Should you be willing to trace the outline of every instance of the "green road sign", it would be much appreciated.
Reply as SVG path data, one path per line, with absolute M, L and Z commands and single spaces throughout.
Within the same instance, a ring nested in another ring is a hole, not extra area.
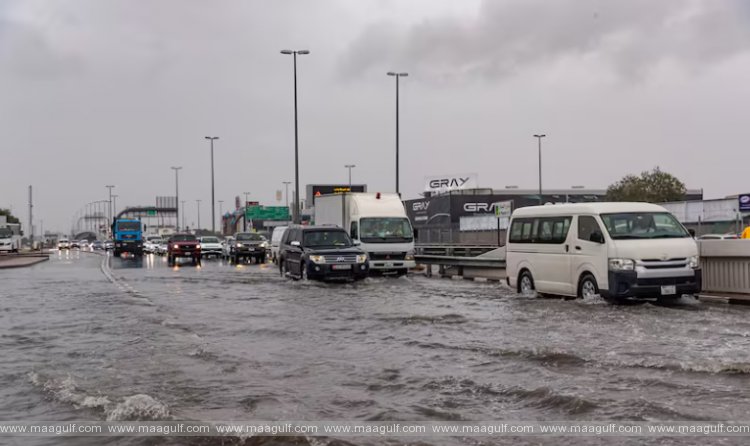
M 290 220 L 289 208 L 285 206 L 248 206 L 245 211 L 245 218 L 248 220 L 261 220 L 282 221 L 286 221 Z
M 156 216 L 157 214 L 157 210 L 153 209 L 155 210 L 147 210 L 147 215 L 150 216 Z

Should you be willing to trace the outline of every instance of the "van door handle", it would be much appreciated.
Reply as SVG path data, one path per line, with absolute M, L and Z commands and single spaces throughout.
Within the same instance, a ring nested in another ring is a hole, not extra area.
M 576 246 L 575 249 L 579 251 L 582 249 L 580 246 Z
M 566 244 L 565 247 L 565 251 L 568 252 L 569 252 L 569 245 Z

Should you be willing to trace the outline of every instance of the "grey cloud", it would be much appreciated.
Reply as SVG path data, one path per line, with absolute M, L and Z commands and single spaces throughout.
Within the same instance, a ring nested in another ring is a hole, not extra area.
M 75 73 L 82 68 L 82 61 L 75 54 L 59 49 L 45 36 L 43 32 L 32 25 L 0 18 L 0 66 L 4 67 L 7 73 L 21 78 L 42 79 L 57 78 Z
M 436 79 L 466 75 L 491 78 L 511 74 L 530 66 L 554 62 L 562 58 L 596 57 L 606 61 L 612 70 L 624 77 L 640 76 L 661 62 L 676 62 L 695 70 L 748 50 L 750 43 L 750 10 L 739 0 L 720 1 L 646 0 L 613 1 L 599 0 L 511 0 L 503 1 L 485 0 L 474 18 L 468 19 L 454 17 L 425 21 L 409 27 L 386 23 L 371 24 L 352 44 L 341 59 L 342 69 L 352 76 L 360 76 L 373 69 L 386 69 L 393 66 L 404 67 L 420 72 L 420 77 Z

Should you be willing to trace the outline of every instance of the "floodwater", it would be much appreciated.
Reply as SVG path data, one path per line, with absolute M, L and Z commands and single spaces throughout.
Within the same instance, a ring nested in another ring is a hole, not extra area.
M 488 420 L 589 421 L 746 420 L 750 411 L 750 309 L 701 303 L 688 299 L 675 306 L 612 306 L 598 299 L 568 301 L 517 296 L 502 284 L 409 276 L 402 278 L 373 278 L 354 284 L 299 282 L 283 279 L 273 265 L 230 265 L 205 260 L 202 267 L 167 267 L 165 258 L 149 256 L 142 263 L 75 251 L 53 255 L 50 261 L 31 268 L 0 271 L 0 420 L 282 420 L 457 421 Z M 368 438 L 355 441 L 320 438 L 237 439 L 236 444 L 446 444 L 600 444 L 601 438 L 434 438 L 416 443 L 407 438 Z M 156 438 L 97 438 L 6 438 L 8 444 L 115 444 L 119 445 L 234 444 L 226 439 Z M 703 438 L 609 438 L 608 444 L 702 444 Z M 739 437 L 722 444 L 744 444 Z

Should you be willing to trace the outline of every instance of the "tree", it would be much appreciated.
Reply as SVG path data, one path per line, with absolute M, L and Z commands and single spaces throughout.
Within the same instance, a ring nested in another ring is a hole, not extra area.
M 619 181 L 609 186 L 607 190 L 607 201 L 634 201 L 655 203 L 659 203 L 683 200 L 686 192 L 685 184 L 671 174 L 663 171 L 657 166 L 651 171 L 643 171 L 640 176 L 630 175 L 625 176 Z
M 9 209 L 0 209 L 0 216 L 6 216 L 7 218 L 7 222 L 10 223 L 20 223 L 19 219 L 12 215 Z

